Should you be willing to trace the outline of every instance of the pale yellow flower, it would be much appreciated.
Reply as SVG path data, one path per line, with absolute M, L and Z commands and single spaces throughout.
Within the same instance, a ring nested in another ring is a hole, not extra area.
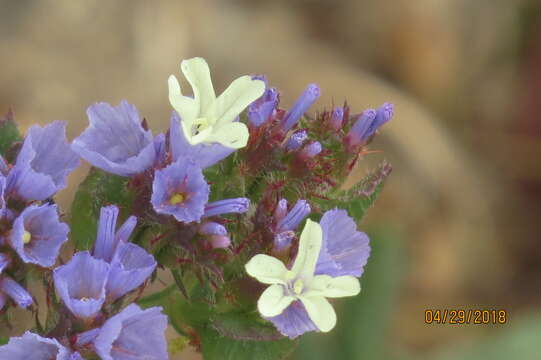
M 247 273 L 262 283 L 271 285 L 262 294 L 258 301 L 258 310 L 264 317 L 272 317 L 280 315 L 293 301 L 300 300 L 304 306 L 310 318 L 320 331 L 327 332 L 334 328 L 336 321 L 336 313 L 326 298 L 333 298 L 357 295 L 360 291 L 360 284 L 358 279 L 352 276 L 344 276 L 332 277 L 328 275 L 314 275 L 322 244 L 322 230 L 319 224 L 308 219 L 300 238 L 298 254 L 290 271 L 280 260 L 268 255 L 260 254 L 253 257 L 245 266 Z
M 193 58 L 187 60 L 183 60 L 181 64 L 181 70 L 193 89 L 193 98 L 182 95 L 179 83 L 176 77 L 172 74 L 168 79 L 170 103 L 180 116 L 182 129 L 188 142 L 193 145 L 204 143 L 219 143 L 225 146 L 238 149 L 246 146 L 249 135 L 247 126 L 241 122 L 235 121 L 240 113 L 250 104 L 264 94 L 266 84 L 260 80 L 255 80 L 248 76 L 242 76 L 232 82 L 220 96 L 216 97 L 212 83 L 208 63 L 202 58 Z

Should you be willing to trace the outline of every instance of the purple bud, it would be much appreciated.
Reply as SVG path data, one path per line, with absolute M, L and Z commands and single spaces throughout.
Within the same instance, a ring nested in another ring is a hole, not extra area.
M 226 236 L 227 232 L 226 228 L 222 225 L 218 223 L 210 221 L 204 223 L 200 226 L 198 230 L 200 234 L 205 235 L 215 235 Z
M 226 248 L 230 246 L 231 242 L 230 238 L 228 236 L 216 235 L 212 235 L 209 239 L 211 246 L 215 249 L 222 248 Z
M 2 292 L 9 296 L 18 306 L 22 308 L 26 308 L 32 304 L 33 302 L 32 296 L 28 293 L 29 292 L 12 279 L 4 275 L 0 280 L 0 292 Z
M 358 118 L 350 130 L 350 131 L 346 137 L 347 144 L 352 147 L 365 144 L 375 133 L 379 127 L 380 127 L 391 119 L 393 115 L 393 105 L 389 103 L 386 103 L 376 110 L 370 109 L 364 111 Z
M 251 104 L 248 109 L 248 117 L 251 125 L 258 127 L 265 123 L 271 116 L 277 105 L 279 100 L 278 95 L 278 91 L 274 88 L 268 88 L 265 92 L 263 96 Z
M 308 137 L 308 134 L 306 130 L 302 129 L 295 132 L 291 135 L 286 144 L 285 147 L 287 151 L 294 151 L 300 149 Z
M 294 206 L 289 212 L 282 220 L 278 222 L 276 228 L 276 232 L 279 233 L 290 230 L 295 230 L 299 223 L 304 220 L 305 217 L 308 216 L 311 211 L 310 207 L 306 200 L 298 200 Z
M 281 252 L 288 249 L 291 245 L 292 241 L 295 237 L 295 233 L 292 231 L 288 230 L 275 235 L 274 240 L 274 245 L 273 250 L 276 252 Z
M 341 129 L 343 125 L 343 121 L 344 111 L 342 107 L 335 107 L 331 113 L 329 121 L 330 125 L 333 130 L 337 131 Z
M 276 222 L 278 222 L 284 218 L 286 216 L 287 212 L 287 207 L 288 203 L 286 199 L 280 199 L 275 209 L 274 214 L 274 218 Z
M 315 84 L 310 84 L 304 91 L 299 98 L 286 114 L 282 122 L 281 128 L 285 131 L 290 130 L 298 121 L 308 109 L 320 96 L 320 88 Z
M 318 141 L 314 141 L 304 147 L 300 154 L 302 156 L 300 157 L 308 158 L 312 158 L 316 156 L 322 151 L 322 147 L 321 145 Z
M 203 217 L 208 217 L 222 214 L 235 213 L 243 213 L 247 211 L 249 206 L 249 199 L 245 198 L 235 198 L 229 199 L 221 200 L 209 203 L 205 206 L 205 212 Z

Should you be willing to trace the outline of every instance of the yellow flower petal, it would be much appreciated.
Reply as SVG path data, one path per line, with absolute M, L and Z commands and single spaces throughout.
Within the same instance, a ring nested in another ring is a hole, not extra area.
M 207 112 L 216 99 L 216 97 L 212 83 L 208 64 L 203 58 L 197 57 L 181 61 L 181 69 L 191 86 L 194 94 L 194 98 L 199 104 L 199 112 L 198 117 L 214 117 Z
M 188 125 L 195 119 L 199 110 L 199 104 L 193 99 L 182 95 L 179 83 L 177 79 L 174 75 L 170 75 L 168 80 L 169 94 L 169 100 L 172 106 L 177 112 L 181 118 L 182 122 Z
M 291 271 L 297 276 L 303 278 L 310 278 L 314 275 L 315 268 L 320 252 L 322 244 L 322 231 L 321 226 L 317 223 L 307 219 L 305 226 L 300 237 L 298 253 Z
M 321 332 L 327 332 L 333 329 L 336 324 L 337 319 L 336 314 L 332 306 L 324 297 L 318 296 L 299 296 L 300 299 L 305 307 L 308 314 L 310 318 L 317 327 Z
M 273 317 L 281 314 L 295 299 L 293 296 L 286 296 L 284 292 L 285 288 L 281 285 L 276 284 L 270 286 L 263 292 L 258 301 L 258 309 L 261 314 L 266 317 Z
M 215 114 L 217 118 L 217 125 L 221 125 L 233 122 L 235 118 L 253 102 L 263 95 L 265 88 L 265 83 L 260 80 L 254 80 L 249 76 L 242 76 L 231 83 L 228 87 L 216 100 L 213 105 Z
M 248 141 L 249 136 L 249 132 L 247 126 L 243 123 L 237 122 L 233 122 L 217 127 L 213 127 L 213 131 L 206 139 L 207 142 L 217 142 L 223 145 L 228 147 L 237 149 L 245 147 Z
M 284 264 L 279 260 L 271 256 L 259 254 L 253 257 L 245 266 L 247 273 L 251 276 L 255 278 L 260 282 L 266 284 L 284 284 L 285 282 L 286 275 L 288 271 Z
M 308 289 L 304 295 L 307 296 L 322 296 L 332 298 L 354 296 L 360 292 L 360 283 L 358 279 L 352 276 L 341 276 L 333 278 L 328 275 L 316 275 L 310 282 L 307 287 Z

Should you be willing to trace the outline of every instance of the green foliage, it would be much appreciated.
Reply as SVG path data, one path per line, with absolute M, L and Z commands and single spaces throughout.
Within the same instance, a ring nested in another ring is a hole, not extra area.
M 92 248 L 96 237 L 98 221 L 101 207 L 113 204 L 118 206 L 120 210 L 119 218 L 126 218 L 129 214 L 130 209 L 134 199 L 134 195 L 128 187 L 128 178 L 121 177 L 116 175 L 109 174 L 97 169 L 92 168 L 85 180 L 80 185 L 76 193 L 71 209 L 71 238 L 74 242 L 75 246 L 78 250 L 88 250 Z
M 138 303 L 143 307 L 162 306 L 169 319 L 170 323 L 180 335 L 186 336 L 193 333 L 190 329 L 195 330 L 198 335 L 192 339 L 193 343 L 200 345 L 204 359 L 209 360 L 219 359 L 232 360 L 254 359 L 273 360 L 283 359 L 295 349 L 297 343 L 281 336 L 271 324 L 261 319 L 257 312 L 241 312 L 237 311 L 217 312 L 219 305 L 208 287 L 198 284 L 192 284 L 188 302 L 175 285 L 168 287 L 160 292 L 141 299 Z
M 15 143 L 22 140 L 21 136 L 18 129 L 13 117 L 13 113 L 10 111 L 2 118 L 0 118 L 0 154 L 5 157 L 7 153 L 11 146 Z
M 392 170 L 391 166 L 387 162 L 382 162 L 376 170 L 366 176 L 360 181 L 348 190 L 344 190 L 329 194 L 330 199 L 316 199 L 316 203 L 325 211 L 336 207 L 347 210 L 348 214 L 354 218 L 358 223 L 362 220 L 368 209 L 373 206 L 383 188 L 385 180 Z
M 218 359 L 233 360 L 249 360 L 254 359 L 269 360 L 284 359 L 295 349 L 296 342 L 283 337 L 269 324 L 260 319 L 257 313 L 248 314 L 242 313 L 233 312 L 225 314 L 216 314 L 211 321 L 201 332 L 201 336 L 202 350 L 204 358 L 210 360 Z
M 9 339 L 8 337 L 0 337 L 0 345 L 3 345 L 8 343 Z

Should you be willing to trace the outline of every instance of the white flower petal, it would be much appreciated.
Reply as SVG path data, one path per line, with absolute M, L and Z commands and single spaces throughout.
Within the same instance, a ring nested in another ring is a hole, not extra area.
M 248 127 L 244 124 L 239 122 L 233 122 L 213 128 L 213 132 L 204 141 L 211 142 L 217 142 L 223 145 L 228 147 L 237 149 L 245 147 L 248 141 L 249 135 Z
M 307 219 L 305 226 L 300 237 L 298 253 L 291 271 L 297 276 L 303 278 L 311 278 L 314 273 L 317 260 L 319 256 L 322 244 L 322 231 L 321 226 L 317 223 Z
M 258 309 L 261 314 L 266 317 L 273 317 L 281 314 L 295 299 L 293 296 L 286 296 L 284 292 L 284 286 L 276 284 L 270 286 L 263 292 L 258 301 Z
M 172 106 L 177 112 L 181 118 L 182 122 L 189 126 L 193 121 L 196 118 L 199 106 L 195 100 L 191 98 L 182 95 L 179 83 L 177 79 L 174 75 L 170 75 L 168 80 L 169 94 L 169 100 Z
M 358 279 L 352 276 L 341 276 L 333 278 L 328 275 L 316 275 L 307 286 L 308 290 L 303 294 L 306 296 L 322 296 L 332 298 L 354 296 L 360 292 L 360 283 Z
M 313 322 L 318 328 L 322 332 L 327 332 L 333 329 L 336 324 L 337 319 L 336 314 L 332 306 L 324 297 L 318 296 L 304 296 L 299 296 L 299 297 L 305 307 L 308 314 L 310 318 Z
M 206 61 L 203 58 L 198 57 L 190 59 L 183 60 L 181 64 L 181 70 L 189 82 L 192 87 L 194 95 L 194 98 L 199 105 L 198 117 L 213 117 L 207 112 L 216 99 L 214 90 L 211 79 L 209 67 Z
M 274 257 L 262 254 L 257 254 L 245 266 L 246 272 L 251 276 L 255 278 L 260 282 L 266 284 L 285 284 L 285 280 L 288 270 L 282 262 Z
M 217 118 L 217 125 L 223 125 L 234 121 L 235 118 L 249 105 L 263 95 L 265 91 L 265 83 L 260 80 L 254 80 L 249 76 L 242 76 L 232 82 L 222 94 L 218 97 L 213 105 L 215 108 L 215 114 Z

